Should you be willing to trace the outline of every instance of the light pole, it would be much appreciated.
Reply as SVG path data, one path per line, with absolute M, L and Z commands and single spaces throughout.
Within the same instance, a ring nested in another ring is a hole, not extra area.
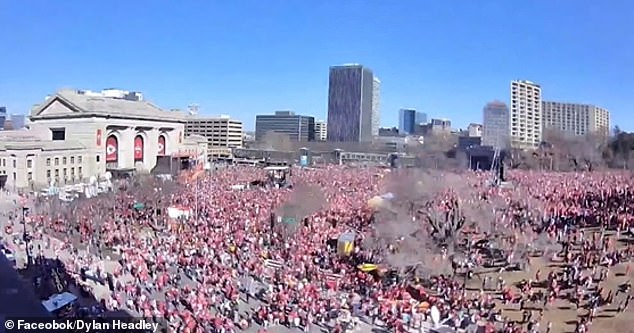
M 29 246 L 30 238 L 27 232 L 26 225 L 26 212 L 30 209 L 27 207 L 22 207 L 22 214 L 23 234 L 23 240 L 25 243 L 25 247 L 27 259 L 27 268 L 30 267 L 31 263 L 31 259 L 30 250 Z

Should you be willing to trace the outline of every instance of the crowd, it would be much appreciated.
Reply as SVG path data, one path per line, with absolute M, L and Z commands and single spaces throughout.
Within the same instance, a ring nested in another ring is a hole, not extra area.
M 333 332 L 343 332 L 360 320 L 398 332 L 420 329 L 429 321 L 432 309 L 437 309 L 444 324 L 457 327 L 480 325 L 485 332 L 551 332 L 552 323 L 545 323 L 527 307 L 527 303 L 540 303 L 545 308 L 557 300 L 564 299 L 589 311 L 577 321 L 576 333 L 586 332 L 603 305 L 614 302 L 616 294 L 629 294 L 629 283 L 614 290 L 603 290 L 601 284 L 612 266 L 629 260 L 634 249 L 620 246 L 607 233 L 626 234 L 634 221 L 632 197 L 634 187 L 631 176 L 617 173 L 551 174 L 523 172 L 511 173 L 508 178 L 516 185 L 513 189 L 488 186 L 489 174 L 467 173 L 461 175 L 483 201 L 501 200 L 507 208 L 501 218 L 491 215 L 506 233 L 498 246 L 509 253 L 509 263 L 522 237 L 528 244 L 543 236 L 561 248 L 548 255 L 564 263 L 563 269 L 542 276 L 538 273 L 518 287 L 509 284 L 500 277 L 496 283 L 485 278 L 480 291 L 468 291 L 464 282 L 474 274 L 459 279 L 452 273 L 410 277 L 389 275 L 389 263 L 380 259 L 384 254 L 368 247 L 366 241 L 376 233 L 372 225 L 374 211 L 367 200 L 387 191 L 386 179 L 391 171 L 384 169 L 330 166 L 316 169 L 294 169 L 290 182 L 316 185 L 326 197 L 323 208 L 292 226 L 279 223 L 274 216 L 280 206 L 293 195 L 293 188 L 255 187 L 236 190 L 232 186 L 267 178 L 262 170 L 249 167 L 233 167 L 182 180 L 185 184 L 160 202 L 146 203 L 142 209 L 134 208 L 138 198 L 120 189 L 106 201 L 98 198 L 82 201 L 73 206 L 72 216 L 56 210 L 38 210 L 30 214 L 27 224 L 33 239 L 31 253 L 43 256 L 48 249 L 61 259 L 75 284 L 82 285 L 90 274 L 107 289 L 101 298 L 105 311 L 126 310 L 146 317 L 165 320 L 173 332 L 235 332 L 256 327 L 262 332 L 270 331 L 281 325 L 306 331 L 317 326 L 326 327 Z M 348 231 L 358 235 L 350 255 L 340 255 L 332 241 Z M 193 216 L 183 219 L 170 219 L 163 208 L 169 205 L 194 208 Z M 518 304 L 523 312 L 522 321 L 510 321 L 501 309 L 500 303 Z M 419 253 L 431 256 L 438 266 L 451 259 L 442 249 L 437 253 Z M 483 254 L 470 246 L 466 255 L 481 264 Z M 447 191 L 437 202 L 450 202 L 463 194 Z M 491 230 L 481 230 L 476 223 L 469 232 L 491 237 Z M 412 223 L 425 223 L 420 214 L 410 210 Z M 379 265 L 379 269 L 361 270 L 359 265 L 371 262 Z M 384 251 L 399 251 L 396 238 Z M 627 309 L 629 295 L 618 306 L 619 312 Z M 595 227 L 596 232 L 590 233 L 586 227 Z

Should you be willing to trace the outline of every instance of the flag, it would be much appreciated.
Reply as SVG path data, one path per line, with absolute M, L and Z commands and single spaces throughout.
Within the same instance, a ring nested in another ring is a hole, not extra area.
M 264 261 L 265 267 L 269 268 L 278 269 L 280 269 L 282 266 L 283 268 L 283 263 L 280 261 L 269 259 L 267 259 Z
M 204 169 L 202 163 L 198 163 L 194 169 L 193 173 L 192 174 L 189 179 L 191 181 L 193 181 L 197 179 L 203 175 L 204 173 Z

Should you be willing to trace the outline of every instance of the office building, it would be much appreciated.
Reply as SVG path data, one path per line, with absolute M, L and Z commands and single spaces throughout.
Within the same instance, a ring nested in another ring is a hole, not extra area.
M 259 141 L 269 132 L 273 132 L 285 134 L 289 137 L 291 141 L 315 141 L 315 122 L 314 117 L 310 116 L 297 115 L 293 112 L 289 111 L 276 111 L 274 115 L 257 115 L 256 118 L 255 130 L 256 140 Z
M 380 86 L 381 82 L 376 75 L 373 79 L 373 84 L 372 107 L 372 135 L 377 136 L 379 132 L 380 122 Z
M 21 114 L 12 114 L 10 117 L 12 124 L 14 129 L 21 129 L 25 127 L 25 115 Z
M 225 115 L 210 117 L 195 115 L 191 115 L 186 118 L 185 133 L 186 136 L 197 135 L 206 139 L 208 150 L 208 154 L 212 159 L 221 158 L 225 158 L 231 156 L 231 149 L 236 148 L 241 148 L 243 145 L 243 126 L 242 122 Z
M 609 135 L 610 125 L 610 115 L 608 110 L 594 105 L 570 103 L 566 103 L 547 101 L 542 101 L 543 125 L 543 130 L 553 129 L 567 134 L 580 136 L 590 134 L 597 134 L 606 137 Z
M 496 100 L 486 104 L 483 110 L 482 145 L 503 149 L 508 148 L 509 140 L 509 111 L 507 106 L 505 103 Z
M 541 87 L 537 84 L 529 81 L 521 80 L 511 81 L 510 132 L 511 147 L 521 149 L 533 149 L 538 148 L 542 141 L 542 94 Z
M 379 128 L 379 136 L 384 137 L 404 136 L 400 130 L 398 128 L 394 127 L 391 128 L 387 127 L 383 127 Z
M 430 122 L 432 132 L 434 133 L 451 132 L 451 122 L 449 119 L 443 118 L 432 118 Z
M 337 142 L 371 142 L 372 138 L 372 106 L 374 79 L 373 73 L 370 69 L 357 64 L 349 64 L 351 65 L 334 66 L 330 68 L 329 75 L 329 89 L 327 129 L 328 141 Z
M 427 114 L 422 112 L 416 112 L 415 121 L 415 128 L 420 125 L 422 124 L 426 124 L 428 120 L 427 119 Z
M 318 120 L 320 121 L 315 121 L 315 141 L 326 141 L 327 139 L 327 123 L 322 120 Z
M 422 135 L 424 136 L 429 135 L 452 134 L 451 121 L 447 119 L 437 118 L 432 118 L 429 123 L 425 124 L 416 125 L 415 135 Z
M 404 108 L 399 110 L 399 125 L 398 129 L 400 134 L 414 134 L 416 130 L 417 121 L 416 116 L 417 113 L 415 109 L 406 109 Z
M 470 123 L 467 128 L 467 136 L 472 137 L 481 137 L 482 135 L 482 133 L 483 125 L 480 124 Z
M 0 130 L 4 129 L 4 125 L 5 121 L 7 118 L 7 112 L 6 107 L 2 106 L 0 106 Z

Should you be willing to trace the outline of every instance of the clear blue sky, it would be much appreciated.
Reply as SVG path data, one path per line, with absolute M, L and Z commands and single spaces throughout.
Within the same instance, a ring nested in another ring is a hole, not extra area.
M 325 119 L 327 106 L 328 66 L 352 62 L 369 66 L 382 81 L 382 126 L 397 125 L 399 107 L 414 107 L 433 116 L 450 118 L 459 126 L 481 121 L 481 109 L 487 101 L 498 99 L 508 102 L 510 79 L 526 79 L 542 84 L 544 99 L 592 103 L 608 108 L 612 113 L 613 123 L 634 131 L 634 0 L 587 1 L 583 0 L 490 1 L 358 0 L 263 0 L 188 1 L 138 0 L 134 1 L 22 0 L 0 0 L 0 105 L 6 105 L 11 113 L 24 113 L 45 96 L 63 87 L 97 90 L 110 87 L 141 91 L 148 99 L 165 108 L 184 108 L 190 103 L 199 103 L 204 114 L 229 114 L 245 122 L 246 128 L 252 129 L 255 115 L 285 108 Z

